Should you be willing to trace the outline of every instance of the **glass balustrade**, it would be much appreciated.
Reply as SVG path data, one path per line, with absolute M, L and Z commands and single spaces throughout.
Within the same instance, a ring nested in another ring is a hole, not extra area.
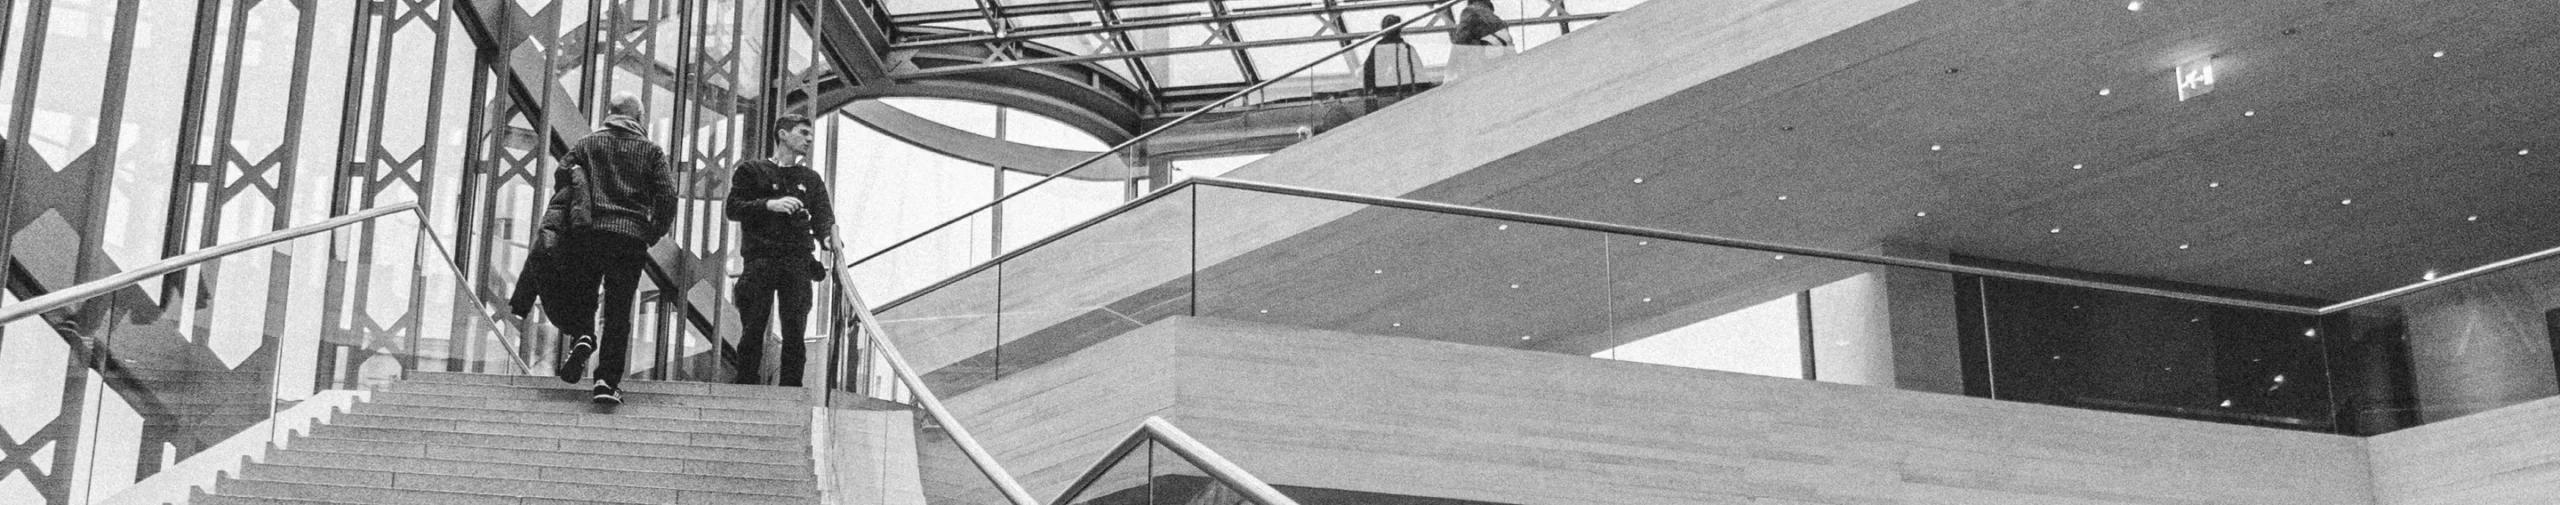
M 0 388 L 17 403 L 0 414 L 0 428 L 17 442 L 46 447 L 28 462 L 55 478 L 39 489 L 46 501 L 76 504 L 101 503 L 130 490 L 184 500 L 185 485 L 134 488 L 154 476 L 194 485 L 210 485 L 213 471 L 286 441 L 290 432 L 414 371 L 524 374 L 533 350 L 519 345 L 517 320 L 504 314 L 505 306 L 482 299 L 455 267 L 449 250 L 417 212 L 403 210 L 211 259 L 158 277 L 160 290 L 131 282 L 65 307 L 9 321 L 0 338 Z M 9 293 L 10 304 L 41 295 L 23 283 Z

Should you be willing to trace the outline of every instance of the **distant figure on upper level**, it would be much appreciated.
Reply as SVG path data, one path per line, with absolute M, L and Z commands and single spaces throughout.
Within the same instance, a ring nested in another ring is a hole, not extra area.
M 646 110 L 638 99 L 624 94 L 612 100 L 602 128 L 577 142 L 565 155 L 541 226 L 558 242 L 544 247 L 550 257 L 539 279 L 546 285 L 540 301 L 550 321 L 573 345 L 554 371 L 562 380 L 574 384 L 582 380 L 591 353 L 596 354 L 594 402 L 620 404 L 619 384 L 626 370 L 636 284 L 649 259 L 648 248 L 667 234 L 676 217 L 677 204 L 673 180 L 663 149 L 646 138 Z
M 1420 83 L 1419 74 L 1422 66 L 1414 49 L 1404 40 L 1401 28 L 1397 27 L 1404 20 L 1397 15 L 1387 15 L 1382 19 L 1380 29 L 1387 31 L 1370 49 L 1367 60 L 1362 69 L 1363 89 L 1371 95 L 1411 93 L 1416 85 Z
M 1481 67 L 1500 57 L 1512 54 L 1512 42 L 1507 34 L 1507 25 L 1495 12 L 1491 0 L 1469 0 L 1459 14 L 1457 26 L 1451 31 L 1452 43 L 1446 82 L 1454 83 L 1461 78 L 1479 71 Z

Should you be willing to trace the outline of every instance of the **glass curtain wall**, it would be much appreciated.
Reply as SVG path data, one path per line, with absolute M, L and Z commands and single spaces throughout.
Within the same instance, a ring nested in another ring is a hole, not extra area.
M 113 362 L 149 362 L 153 368 L 308 377 L 272 391 L 277 402 L 296 402 L 319 391 L 372 385 L 364 370 L 472 370 L 488 343 L 447 327 L 511 295 L 561 147 L 593 131 L 607 97 L 627 94 L 647 103 L 649 139 L 666 146 L 684 196 L 681 221 L 646 278 L 631 370 L 644 377 L 688 379 L 719 368 L 707 358 L 727 279 L 718 274 L 734 232 L 717 211 L 730 167 L 753 155 L 769 89 L 813 68 L 778 68 L 768 27 L 782 24 L 763 3 L 736 0 L 312 1 L 254 0 L 24 0 L 0 6 L 0 221 L 9 296 L 17 300 L 106 277 L 171 255 L 384 205 L 415 201 L 426 219 L 382 222 L 332 240 L 298 240 L 272 254 L 242 255 L 143 283 L 106 303 L 89 303 L 54 327 L 19 324 L 0 333 L 2 400 L 40 406 L 8 409 L 0 433 L 0 503 L 68 504 L 106 498 L 112 490 L 68 485 L 83 447 L 126 447 L 139 456 L 111 471 L 143 479 L 212 441 L 161 437 L 172 417 L 138 405 L 142 436 L 105 438 L 79 429 L 80 395 L 41 395 L 103 386 L 111 398 L 141 384 Z M 113 349 L 81 336 L 111 320 L 126 329 Z M 551 345 L 536 335 L 521 357 L 547 364 Z M 420 254 L 419 235 L 450 246 L 450 254 Z M 547 330 L 540 321 L 513 320 L 518 330 Z
M 1056 170 L 1065 167 L 1000 167 L 962 159 L 914 145 L 853 119 L 848 113 L 831 115 L 821 136 L 830 142 L 818 149 L 822 172 L 831 170 L 848 257 L 863 257 L 1047 176 L 1038 170 Z M 1144 173 L 1093 181 L 1078 174 L 1043 185 L 1041 190 L 1008 201 L 992 213 L 984 213 L 903 247 L 934 250 L 934 254 L 904 254 L 865 264 L 855 272 L 865 296 L 893 299 L 1050 235 L 1120 205 L 1130 197 Z M 881 101 L 902 110 L 964 132 L 1026 145 L 1098 153 L 1110 146 L 1081 131 L 1056 120 L 1013 108 L 975 102 L 925 98 L 888 98 Z

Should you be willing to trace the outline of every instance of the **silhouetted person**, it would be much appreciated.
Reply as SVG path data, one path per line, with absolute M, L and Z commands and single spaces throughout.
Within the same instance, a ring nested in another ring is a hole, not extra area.
M 735 169 L 725 209 L 726 218 L 740 222 L 744 268 L 733 289 L 743 328 L 738 348 L 735 383 L 761 384 L 759 373 L 769 316 L 779 316 L 781 351 L 776 384 L 787 387 L 800 387 L 806 354 L 804 337 L 812 295 L 811 283 L 824 278 L 828 268 L 810 257 L 816 247 L 832 248 L 830 238 L 834 220 L 829 192 L 820 175 L 805 164 L 813 133 L 809 119 L 796 115 L 783 115 L 775 120 L 774 153 L 770 160 L 748 160 Z
M 1507 35 L 1507 24 L 1495 13 L 1491 0 L 1469 0 L 1459 14 L 1457 24 L 1451 32 L 1452 45 L 1446 82 L 1454 82 L 1460 78 L 1476 72 L 1492 60 L 1511 53 L 1512 42 Z
M 621 403 L 619 384 L 625 370 L 632 326 L 632 307 L 639 276 L 649 259 L 648 248 L 666 234 L 675 217 L 676 197 L 663 150 L 645 137 L 645 111 L 638 99 L 620 95 L 611 103 L 602 129 L 577 142 L 563 158 L 555 189 L 543 219 L 543 227 L 557 234 L 557 242 L 549 248 L 551 269 L 539 277 L 547 286 L 541 303 L 552 324 L 572 340 L 570 353 L 554 369 L 562 381 L 579 383 L 591 354 L 600 352 L 593 399 L 599 403 Z

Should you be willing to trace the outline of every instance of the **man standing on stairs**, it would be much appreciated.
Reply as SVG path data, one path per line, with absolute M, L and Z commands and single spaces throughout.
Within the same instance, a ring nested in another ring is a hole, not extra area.
M 618 405 L 632 327 L 632 309 L 639 276 L 649 259 L 648 248 L 666 234 L 675 217 L 676 197 L 663 150 L 645 137 L 646 112 L 639 100 L 624 94 L 611 101 L 602 129 L 580 140 L 562 157 L 554 192 L 543 218 L 543 226 L 557 236 L 546 273 L 540 277 L 546 286 L 541 296 L 547 317 L 572 342 L 570 352 L 554 371 L 562 380 L 574 384 L 581 380 L 591 354 L 596 354 L 594 402 Z
M 789 113 L 774 120 L 774 153 L 770 160 L 748 160 L 735 168 L 725 209 L 726 218 L 741 223 L 743 270 L 734 287 L 734 298 L 743 326 L 735 364 L 737 384 L 758 384 L 769 315 L 779 316 L 781 352 L 775 384 L 786 387 L 800 387 L 806 352 L 803 338 L 812 297 L 811 283 L 824 279 L 829 268 L 812 259 L 813 246 L 833 250 L 831 237 L 834 221 L 827 183 L 805 163 L 814 136 L 809 118 Z

